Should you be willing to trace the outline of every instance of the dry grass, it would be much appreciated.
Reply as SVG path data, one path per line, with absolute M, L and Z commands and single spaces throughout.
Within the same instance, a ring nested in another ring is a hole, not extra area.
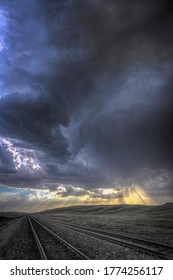
M 173 246 L 173 203 L 163 205 L 159 206 L 119 205 L 121 206 L 89 206 L 71 207 L 52 210 L 44 213 L 50 219 L 58 219 L 66 222 L 88 227 L 107 230 L 109 231 L 132 235 L 138 237 L 144 238 L 157 241 L 164 244 L 168 244 Z

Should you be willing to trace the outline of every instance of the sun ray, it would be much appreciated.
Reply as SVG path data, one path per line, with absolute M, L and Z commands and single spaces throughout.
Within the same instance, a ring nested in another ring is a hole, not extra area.
M 153 202 L 151 198 L 149 196 L 140 186 L 136 185 L 131 185 L 133 186 L 126 187 L 124 191 L 123 192 L 123 198 L 126 204 L 142 204 L 146 205 L 149 204 L 153 204 Z

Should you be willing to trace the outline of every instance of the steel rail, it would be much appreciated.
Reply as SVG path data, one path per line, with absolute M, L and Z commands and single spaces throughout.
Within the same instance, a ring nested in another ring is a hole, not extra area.
M 166 254 L 157 250 L 146 247 L 147 246 L 155 245 L 156 246 L 161 248 L 162 250 L 165 246 L 165 248 L 173 251 L 173 248 L 166 245 L 159 244 L 154 242 L 147 241 L 147 240 L 129 237 L 129 240 L 125 240 L 123 240 L 124 236 L 127 239 L 128 239 L 128 236 L 121 235 L 117 235 L 106 231 L 96 230 L 86 228 L 77 226 L 75 225 L 70 225 L 63 222 L 55 221 L 54 220 L 54 224 L 60 225 L 75 231 L 87 234 L 97 238 L 103 239 L 112 243 L 117 243 L 120 245 L 125 245 L 129 247 L 134 248 L 140 251 L 150 255 L 158 257 L 162 259 L 173 260 L 173 255 L 172 257 L 168 254 Z M 144 243 L 144 245 L 139 244 L 139 241 Z
M 71 250 L 83 259 L 88 260 L 90 259 L 85 255 L 85 254 L 80 251 L 75 247 L 71 244 L 69 243 L 58 235 L 43 224 L 39 221 L 36 219 L 32 217 L 33 218 L 29 218 L 31 222 L 31 220 L 32 220 L 36 222 L 38 224 L 44 229 L 51 234 L 51 235 L 62 243 L 66 245 L 67 248 L 71 248 L 69 249 Z
M 109 231 L 96 229 L 85 227 L 72 224 L 69 224 L 58 220 L 54 220 L 54 222 L 59 223 L 76 228 L 85 229 L 92 232 L 96 232 L 111 236 L 121 238 L 127 239 L 133 241 L 137 241 L 142 242 L 149 245 L 159 247 L 166 250 L 170 250 L 173 254 L 173 247 L 170 246 L 165 244 L 161 244 L 153 241 L 150 241 L 146 239 L 138 238 L 128 235 L 121 234 L 110 232 Z
M 36 242 L 38 248 L 42 259 L 45 260 L 47 260 L 47 257 L 44 250 L 42 245 L 36 232 L 33 225 L 31 220 L 29 216 L 28 219 L 28 220 L 32 231 Z

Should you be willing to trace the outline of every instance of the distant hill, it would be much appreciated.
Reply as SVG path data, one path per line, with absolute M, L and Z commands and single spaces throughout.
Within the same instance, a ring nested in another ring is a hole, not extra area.
M 164 215 L 169 214 L 173 215 L 173 203 L 167 203 L 163 205 L 154 206 L 142 205 L 130 205 L 126 204 L 118 205 L 100 205 L 78 206 L 74 206 L 68 207 L 58 208 L 47 210 L 40 212 L 40 214 L 58 214 L 63 215 L 61 214 L 87 215 L 105 215 L 109 214 L 128 215 L 145 214 L 150 215 L 154 214 L 155 215 Z

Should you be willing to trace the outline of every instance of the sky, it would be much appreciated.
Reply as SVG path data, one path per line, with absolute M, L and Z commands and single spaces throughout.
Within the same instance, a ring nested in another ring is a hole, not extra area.
M 65 0 L 0 0 L 0 208 L 13 211 L 38 211 L 51 208 L 73 205 L 106 204 L 161 204 L 173 201 L 173 109 L 173 35 L 173 9 L 171 1 L 165 0 L 132 0 Z

